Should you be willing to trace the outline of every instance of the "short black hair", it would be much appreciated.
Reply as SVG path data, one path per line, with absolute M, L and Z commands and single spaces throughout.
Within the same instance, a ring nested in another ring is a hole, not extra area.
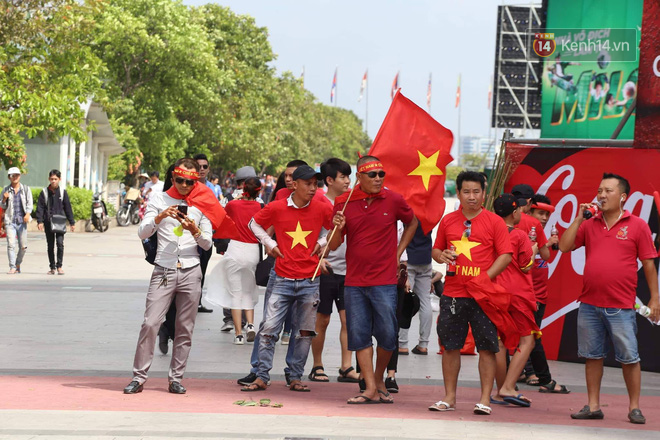
M 359 167 L 364 164 L 367 163 L 376 161 L 380 161 L 380 159 L 374 156 L 369 155 L 365 155 L 365 156 L 360 157 L 357 162 L 356 166 Z
M 485 186 L 486 178 L 481 173 L 474 171 L 463 171 L 458 174 L 456 181 L 456 185 L 457 191 L 461 191 L 463 182 L 476 182 L 480 184 L 482 190 L 485 190 Z
M 286 164 L 286 168 L 293 167 L 298 167 L 304 165 L 308 165 L 307 162 L 297 159 L 291 161 Z
M 209 162 L 208 157 L 203 153 L 199 153 L 193 156 L 193 160 L 197 161 L 198 160 L 205 160 L 208 162 Z
M 321 164 L 320 169 L 322 176 L 323 182 L 327 184 L 327 178 L 329 177 L 335 179 L 339 173 L 350 176 L 352 171 L 349 163 L 345 161 L 338 158 L 330 158 Z
M 537 194 L 534 195 L 533 199 L 533 203 L 544 203 L 550 205 L 552 204 L 550 198 L 549 199 L 546 195 L 537 193 Z
M 617 179 L 619 187 L 622 193 L 629 195 L 630 193 L 630 185 L 628 181 L 628 180 L 621 176 L 613 173 L 607 173 L 607 172 L 603 174 L 602 180 L 609 179 Z
M 61 173 L 60 171 L 56 169 L 52 169 L 49 173 L 49 178 L 53 176 L 54 175 L 58 177 L 58 179 L 61 179 Z
M 198 163 L 197 163 L 196 159 L 186 158 L 181 158 L 175 162 L 174 167 L 178 167 L 182 165 L 189 169 L 194 168 L 198 173 L 200 169 L 200 167 Z
M 150 177 L 154 177 L 154 176 L 158 178 L 159 178 L 160 175 L 158 171 L 152 171 L 149 175 Z

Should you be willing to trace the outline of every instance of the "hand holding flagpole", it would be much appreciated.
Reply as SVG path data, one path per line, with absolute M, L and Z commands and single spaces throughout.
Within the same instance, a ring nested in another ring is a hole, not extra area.
M 323 260 L 328 250 L 330 242 L 332 239 L 337 229 L 338 225 L 335 225 L 333 229 L 330 234 L 325 247 L 319 259 L 319 262 L 316 268 L 312 278 L 312 282 L 314 281 L 319 270 Z M 350 200 L 354 190 L 357 184 L 353 186 L 353 187 L 340 213 L 343 215 L 348 203 Z

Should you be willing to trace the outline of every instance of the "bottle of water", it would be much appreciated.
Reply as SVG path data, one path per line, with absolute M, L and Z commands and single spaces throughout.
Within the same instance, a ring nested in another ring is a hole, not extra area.
M 455 276 L 456 272 L 456 258 L 454 258 L 451 263 L 447 264 L 446 276 Z M 450 245 L 449 250 L 453 252 L 454 252 L 456 248 L 455 247 L 454 245 Z
M 551 236 L 553 237 L 558 236 L 558 230 L 556 226 L 557 225 L 553 225 L 551 229 Z M 552 245 L 552 249 L 554 250 L 558 250 L 559 248 L 558 243 L 556 243 Z
M 651 309 L 648 306 L 644 305 L 640 306 L 639 304 L 635 304 L 635 308 L 638 313 L 642 316 L 646 318 L 648 318 L 649 317 L 651 313 Z
M 529 233 L 529 238 L 532 242 L 533 243 L 537 241 L 537 233 L 535 227 L 532 227 Z

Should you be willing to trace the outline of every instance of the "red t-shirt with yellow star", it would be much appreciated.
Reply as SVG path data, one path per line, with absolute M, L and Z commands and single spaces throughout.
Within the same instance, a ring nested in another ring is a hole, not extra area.
M 513 253 L 508 229 L 502 218 L 484 209 L 475 217 L 470 220 L 470 236 L 466 237 L 465 232 L 468 228 L 468 220 L 460 209 L 445 216 L 440 222 L 434 248 L 441 250 L 448 249 L 453 243 L 457 255 L 456 276 L 446 277 L 444 295 L 451 297 L 471 297 L 466 288 L 466 284 L 472 279 L 489 269 L 499 255 Z
M 274 226 L 278 247 L 285 258 L 276 258 L 275 271 L 279 277 L 297 279 L 312 278 L 318 262 L 318 257 L 310 255 L 314 249 L 323 226 L 330 231 L 332 224 L 333 206 L 329 203 L 318 202 L 314 199 L 306 206 L 302 208 L 288 206 L 288 199 L 271 202 L 254 216 L 254 221 L 265 229 Z
M 539 249 L 546 245 L 548 241 L 546 236 L 542 225 L 539 220 L 532 216 L 528 214 L 522 213 L 520 221 L 514 228 L 521 230 L 528 235 L 532 227 L 534 227 L 537 234 L 537 242 Z

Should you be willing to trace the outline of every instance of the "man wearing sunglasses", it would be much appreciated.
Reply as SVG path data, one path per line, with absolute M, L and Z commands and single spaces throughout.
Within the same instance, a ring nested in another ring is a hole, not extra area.
M 335 199 L 335 216 L 332 222 L 338 227 L 329 244 L 331 250 L 337 249 L 346 235 L 346 271 L 344 296 L 348 335 L 348 350 L 355 351 L 366 386 L 364 393 L 348 400 L 348 404 L 393 403 L 393 399 L 387 391 L 383 376 L 393 352 L 397 348 L 398 326 L 396 318 L 397 298 L 397 271 L 402 254 L 412 239 L 418 223 L 412 210 L 402 196 L 383 187 L 386 172 L 380 160 L 373 156 L 363 156 L 357 163 L 357 172 L 358 185 L 348 201 L 348 193 Z M 376 364 L 374 369 L 372 340 L 374 336 L 378 343 Z M 397 223 L 399 219 L 404 225 L 404 231 L 398 244 Z M 346 206 L 343 216 L 341 211 Z
M 199 153 L 192 158 L 197 162 L 199 168 L 199 174 L 198 181 L 208 187 L 213 191 L 216 190 L 214 186 L 207 178 L 209 171 L 209 162 L 207 157 L 204 153 Z M 213 253 L 213 248 L 206 250 L 199 248 L 198 250 L 200 254 L 200 262 L 202 273 L 201 286 L 203 290 L 205 279 L 205 274 L 211 257 Z M 212 313 L 213 310 L 202 305 L 201 296 L 200 297 L 198 311 L 200 313 Z
M 142 241 L 157 233 L 158 245 L 154 268 L 148 290 L 144 320 L 140 332 L 133 367 L 133 379 L 124 390 L 125 395 L 142 392 L 153 357 L 156 339 L 160 326 L 171 303 L 176 301 L 176 332 L 168 377 L 170 393 L 183 394 L 187 391 L 181 384 L 191 346 L 191 340 L 197 312 L 197 307 L 201 294 L 201 277 L 200 257 L 197 248 L 210 249 L 212 244 L 212 227 L 210 221 L 197 207 L 189 206 L 186 200 L 197 183 L 199 165 L 189 157 L 176 161 L 172 181 L 173 185 L 167 191 L 153 194 L 137 233 Z
M 479 354 L 479 370 L 481 382 L 481 398 L 474 408 L 474 414 L 487 415 L 491 414 L 490 399 L 496 367 L 495 356 L 499 349 L 496 327 L 468 290 L 468 284 L 485 272 L 492 281 L 505 269 L 512 259 L 512 248 L 508 230 L 502 218 L 484 209 L 486 179 L 480 173 L 465 170 L 459 174 L 456 180 L 457 194 L 461 205 L 460 209 L 445 216 L 440 222 L 432 255 L 435 261 L 442 264 L 456 264 L 455 275 L 446 277 L 444 292 L 441 299 L 438 333 L 444 348 L 442 366 L 445 389 L 445 397 L 428 408 L 434 411 L 454 411 L 456 407 L 456 393 L 460 362 L 460 350 L 464 345 L 470 324 Z

